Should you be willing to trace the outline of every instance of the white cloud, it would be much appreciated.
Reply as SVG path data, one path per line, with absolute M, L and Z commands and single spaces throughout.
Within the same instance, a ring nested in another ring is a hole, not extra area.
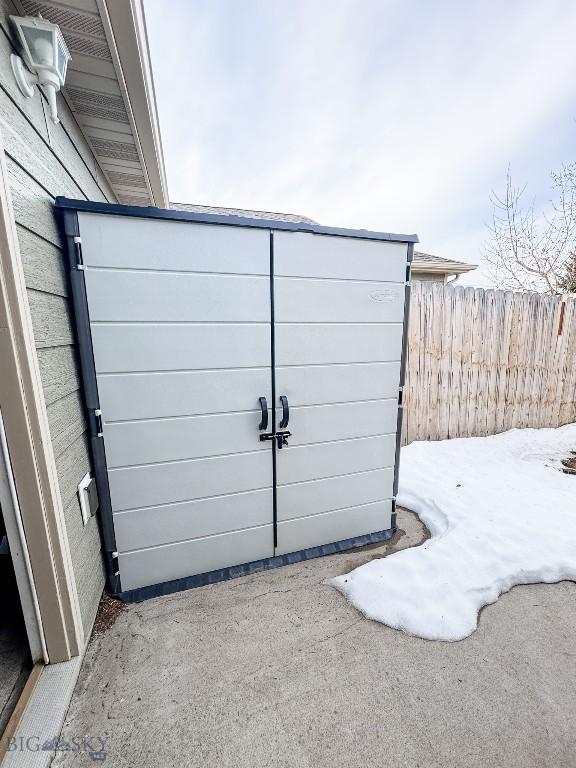
M 174 200 L 305 213 L 325 223 L 399 231 L 418 231 L 424 248 L 449 257 L 466 247 L 460 258 L 476 261 L 491 188 L 500 184 L 509 161 L 547 186 L 545 171 L 566 157 L 575 111 L 576 80 L 571 77 L 576 6 L 572 0 L 549 0 L 545 3 L 486 0 L 482 3 L 404 1 L 294 0 L 290 3 L 244 2 L 172 2 L 170 14 L 162 1 L 148 0 L 146 6 L 171 196 Z

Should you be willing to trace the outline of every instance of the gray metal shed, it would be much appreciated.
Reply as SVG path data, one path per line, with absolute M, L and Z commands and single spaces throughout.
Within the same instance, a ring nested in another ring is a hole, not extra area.
M 386 538 L 394 531 L 409 270 L 416 237 L 330 228 L 312 224 L 187 213 L 179 211 L 109 205 L 57 199 L 66 239 L 84 386 L 100 505 L 100 518 L 111 590 L 128 600 L 140 599 Z

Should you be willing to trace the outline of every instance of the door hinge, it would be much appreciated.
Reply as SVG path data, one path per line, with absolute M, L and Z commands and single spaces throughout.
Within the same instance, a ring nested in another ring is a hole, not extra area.
M 73 240 L 75 246 L 76 268 L 79 270 L 84 270 L 85 266 L 83 261 L 82 246 L 82 238 L 79 236 L 74 236 Z
M 102 411 L 99 409 L 92 409 L 93 418 L 91 421 L 93 436 L 98 437 L 103 437 L 103 430 Z
M 117 577 L 119 576 L 119 555 L 118 551 L 107 551 L 107 557 L 108 563 L 110 576 Z

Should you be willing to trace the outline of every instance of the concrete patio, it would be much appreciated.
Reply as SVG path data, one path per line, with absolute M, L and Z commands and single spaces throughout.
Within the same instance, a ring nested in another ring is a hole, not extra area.
M 154 767 L 321 768 L 371 766 L 443 768 L 493 765 L 504 768 L 572 768 L 576 763 L 576 652 L 573 645 L 576 622 L 576 585 L 569 583 L 517 587 L 481 612 L 479 629 L 465 641 L 454 643 L 427 642 L 363 618 L 324 580 L 391 552 L 421 542 L 426 533 L 415 516 L 403 510 L 399 516 L 400 531 L 392 542 L 307 562 L 126 607 L 110 630 L 92 637 L 62 736 L 66 739 L 87 735 L 106 739 L 106 765 Z M 56 766 L 95 764 L 87 753 L 60 752 L 53 761 Z
M 12 562 L 7 549 L 0 556 L 0 583 L 2 587 L 2 599 L 0 617 L 0 734 L 4 730 L 21 693 L 31 669 L 30 652 L 13 570 Z

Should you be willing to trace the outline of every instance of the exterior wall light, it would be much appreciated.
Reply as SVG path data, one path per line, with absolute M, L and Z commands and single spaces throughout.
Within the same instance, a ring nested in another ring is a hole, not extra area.
M 64 84 L 68 62 L 71 57 L 59 27 L 41 17 L 27 17 L 9 16 L 17 32 L 23 58 L 14 54 L 11 55 L 12 70 L 20 90 L 25 97 L 30 98 L 34 95 L 34 84 L 43 87 L 49 106 L 51 119 L 55 123 L 59 123 L 57 112 L 56 94 Z

